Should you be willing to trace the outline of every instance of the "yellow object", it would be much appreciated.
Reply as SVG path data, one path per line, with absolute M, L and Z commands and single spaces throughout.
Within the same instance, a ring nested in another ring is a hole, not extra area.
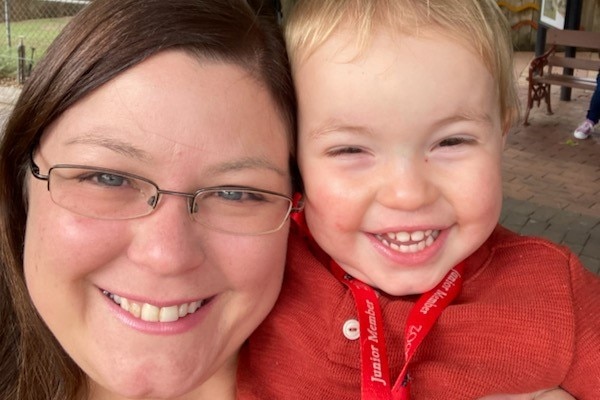
M 497 3 L 499 7 L 504 7 L 508 9 L 513 12 L 517 13 L 527 9 L 532 9 L 539 10 L 539 7 L 537 3 L 533 2 L 525 4 L 519 5 L 514 5 L 508 2 L 504 1 L 498 1 Z

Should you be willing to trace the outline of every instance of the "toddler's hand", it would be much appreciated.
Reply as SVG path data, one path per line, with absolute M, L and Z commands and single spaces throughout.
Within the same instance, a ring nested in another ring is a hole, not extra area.
M 486 396 L 478 400 L 577 400 L 567 392 L 559 388 L 554 388 L 538 391 L 533 393 L 525 394 L 512 395 L 504 394 L 499 394 Z

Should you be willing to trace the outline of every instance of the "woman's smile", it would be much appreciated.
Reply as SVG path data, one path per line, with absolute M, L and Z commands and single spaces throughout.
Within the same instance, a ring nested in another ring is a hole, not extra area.
M 147 322 L 173 322 L 185 317 L 190 314 L 194 313 L 203 306 L 207 304 L 213 298 L 202 299 L 166 306 L 160 306 L 144 302 L 138 302 L 110 292 L 106 290 L 102 290 L 103 294 L 124 310 L 128 312 L 133 316 Z

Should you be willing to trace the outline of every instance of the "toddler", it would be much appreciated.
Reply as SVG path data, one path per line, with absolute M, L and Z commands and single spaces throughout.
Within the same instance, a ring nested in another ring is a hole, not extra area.
M 304 210 L 290 239 L 287 271 L 281 296 L 270 316 L 251 338 L 239 359 L 239 398 L 278 399 L 368 399 L 473 399 L 496 393 L 531 393 L 517 398 L 562 398 L 561 390 L 543 393 L 539 389 L 561 387 L 578 399 L 600 399 L 600 279 L 584 269 L 571 251 L 542 239 L 519 236 L 498 225 L 502 195 L 501 158 L 507 134 L 518 115 L 518 100 L 514 83 L 510 31 L 496 3 L 490 0 L 300 0 L 287 25 L 287 38 L 299 102 L 298 162 L 304 181 Z

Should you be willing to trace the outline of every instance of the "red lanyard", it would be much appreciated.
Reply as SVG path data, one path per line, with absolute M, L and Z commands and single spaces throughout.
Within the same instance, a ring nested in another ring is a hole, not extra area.
M 383 321 L 377 293 L 369 286 L 347 274 L 332 260 L 330 264 L 332 273 L 351 290 L 357 307 L 360 333 L 361 365 L 361 396 L 363 400 L 410 400 L 410 383 L 411 379 L 408 373 L 408 366 L 417 349 L 429 332 L 443 311 L 460 293 L 464 268 L 464 262 L 460 263 L 450 271 L 438 285 L 420 297 L 410 311 L 405 329 L 405 361 L 404 366 L 394 386 L 391 385 L 383 328 Z

